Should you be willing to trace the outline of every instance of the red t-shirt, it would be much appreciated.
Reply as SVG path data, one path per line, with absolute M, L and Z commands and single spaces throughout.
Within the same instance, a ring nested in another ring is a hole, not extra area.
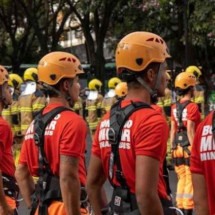
M 9 124 L 0 116 L 0 169 L 4 175 L 5 174 L 14 177 L 15 169 L 14 158 L 13 160 L 12 150 L 13 138 L 12 131 Z
M 201 116 L 198 105 L 195 103 L 191 102 L 185 107 L 182 113 L 182 121 L 185 127 L 187 127 L 187 120 L 191 120 L 191 121 L 195 122 L 195 129 L 196 131 L 197 127 L 201 120 Z M 178 120 L 176 114 L 176 104 L 173 104 L 171 108 L 171 121 L 172 119 L 175 123 L 175 128 L 177 131 L 178 127 Z M 181 102 L 180 100 L 180 103 L 182 103 L 186 101 Z
M 122 166 L 122 170 L 125 177 L 128 185 L 130 189 L 130 192 L 135 193 L 135 164 L 136 156 L 139 155 L 148 156 L 158 160 L 160 163 L 158 190 L 159 197 L 167 198 L 166 188 L 165 183 L 163 179 L 163 161 L 165 157 L 166 153 L 167 142 L 168 136 L 168 127 L 164 117 L 152 108 L 147 108 L 145 109 L 141 109 L 133 113 L 129 118 L 125 124 L 122 132 L 121 141 L 119 147 L 120 157 Z M 108 112 L 104 117 L 98 127 L 95 136 L 92 148 L 92 153 L 96 156 L 100 158 L 105 171 L 106 177 L 108 177 L 109 167 L 110 154 L 111 148 L 108 139 L 109 121 L 110 113 Z M 122 100 L 122 107 L 129 105 L 131 101 L 129 100 Z M 115 179 L 113 184 L 119 185 Z
M 209 206 L 210 215 L 214 215 L 215 213 L 215 180 L 215 143 L 213 139 L 212 128 L 212 124 L 213 110 L 199 125 L 195 135 L 194 142 L 192 149 L 191 156 L 191 164 L 190 169 L 192 173 L 195 173 L 204 175 L 206 183 Z
M 70 111 L 63 111 L 54 118 L 51 122 L 46 128 L 45 135 L 44 148 L 46 156 L 53 174 L 59 176 L 60 155 L 70 156 L 79 158 L 79 178 L 81 183 L 85 186 L 86 180 L 85 157 L 86 139 L 87 129 L 86 124 L 82 118 L 74 112 Z M 32 122 L 26 133 L 24 141 L 22 146 L 19 163 L 27 165 L 32 176 L 38 176 L 38 148 L 35 144 L 33 137 L 34 126 L 33 122 Z M 62 103 L 57 103 L 53 104 L 50 104 L 44 109 L 43 114 L 47 113 L 57 107 L 62 106 Z
M 163 115 L 164 114 L 162 109 L 163 108 L 158 105 L 154 104 L 152 104 L 151 107 L 155 110 L 159 112 L 159 113 Z

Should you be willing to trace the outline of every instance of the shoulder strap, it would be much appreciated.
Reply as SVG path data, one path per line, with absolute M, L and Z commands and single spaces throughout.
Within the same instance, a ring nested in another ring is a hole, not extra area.
M 46 157 L 45 155 L 44 146 L 44 136 L 46 127 L 52 120 L 56 115 L 64 111 L 68 110 L 72 111 L 72 110 L 62 106 L 56 108 L 44 115 L 43 114 L 42 115 L 43 109 L 39 112 L 34 121 L 34 139 L 35 143 L 39 148 L 39 175 L 45 174 L 44 173 L 44 171 L 49 173 L 50 174 L 51 174 L 51 170 Z
M 116 165 L 117 169 L 115 172 L 117 181 L 121 184 L 122 187 L 127 188 L 128 188 L 126 181 L 123 175 L 120 159 L 119 150 L 119 144 L 121 140 L 122 130 L 124 125 L 130 116 L 136 111 L 140 109 L 147 108 L 152 108 L 149 105 L 142 102 L 133 102 L 129 105 L 124 108 L 121 108 L 121 100 L 120 100 L 114 104 L 111 109 L 110 114 L 110 128 L 108 133 L 109 141 L 111 145 L 110 165 L 109 166 L 109 178 L 111 183 L 114 175 L 114 166 Z
M 182 121 L 183 111 L 188 104 L 192 102 L 189 100 L 185 101 L 184 103 L 180 103 L 178 100 L 176 103 L 176 115 L 178 119 L 179 125 L 179 130 L 182 129 L 186 129 L 185 126 L 184 126 Z

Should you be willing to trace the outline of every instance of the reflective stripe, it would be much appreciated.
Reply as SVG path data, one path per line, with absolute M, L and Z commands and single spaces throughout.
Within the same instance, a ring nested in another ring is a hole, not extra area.
M 21 107 L 20 110 L 20 112 L 32 112 L 32 108 L 30 107 Z
M 194 198 L 193 197 L 193 194 L 183 194 L 183 198 L 190 199 Z
M 184 194 L 182 193 L 176 193 L 176 198 L 183 198 L 184 196 Z
M 39 110 L 43 108 L 44 107 L 46 106 L 43 104 L 35 103 L 37 104 L 33 104 L 33 110 L 34 110 L 38 109 L 36 110 L 40 109 Z

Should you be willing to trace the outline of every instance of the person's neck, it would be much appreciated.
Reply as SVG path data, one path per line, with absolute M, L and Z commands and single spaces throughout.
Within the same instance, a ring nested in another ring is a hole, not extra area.
M 151 98 L 150 93 L 146 90 L 140 89 L 142 90 L 138 89 L 130 89 L 126 97 L 124 98 L 127 99 L 131 100 L 133 99 L 137 99 L 145 103 L 150 104 L 151 104 Z
M 62 103 L 63 106 L 68 107 L 69 107 L 69 105 L 66 99 L 61 97 L 53 97 L 49 99 L 49 104 L 60 103 Z

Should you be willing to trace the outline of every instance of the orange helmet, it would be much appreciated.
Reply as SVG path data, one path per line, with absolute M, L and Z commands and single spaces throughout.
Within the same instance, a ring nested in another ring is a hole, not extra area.
M 2 85 L 6 82 L 8 82 L 9 78 L 8 72 L 4 67 L 0 65 L 0 85 Z
M 84 72 L 82 68 L 81 64 L 78 58 L 73 55 L 69 53 L 63 52 L 51 52 L 43 57 L 39 62 L 38 67 L 38 77 L 39 81 L 45 83 L 49 85 L 55 85 L 63 78 L 74 78 L 75 76 Z
M 118 44 L 115 55 L 116 61 L 117 72 L 120 73 L 124 67 L 125 68 L 136 72 L 140 72 L 144 70 L 150 63 L 154 62 L 161 63 L 165 61 L 166 59 L 170 57 L 165 41 L 159 36 L 155 34 L 148 32 L 133 32 L 124 37 Z
M 178 74 L 175 80 L 175 87 L 178 88 L 182 89 L 186 89 L 191 86 L 195 86 L 196 84 L 196 77 L 192 74 L 185 72 L 181 72 L 183 73 Z
M 123 97 L 127 95 L 128 88 L 127 87 L 127 83 L 125 82 L 120 82 L 115 88 L 115 94 L 119 97 Z

